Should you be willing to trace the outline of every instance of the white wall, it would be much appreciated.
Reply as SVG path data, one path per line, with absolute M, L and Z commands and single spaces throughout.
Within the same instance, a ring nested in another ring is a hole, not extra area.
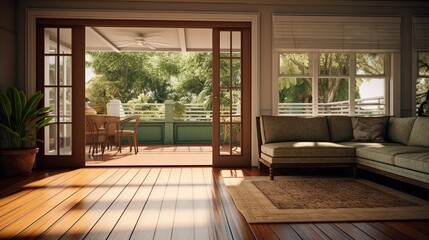
M 16 81 L 16 59 L 15 44 L 16 40 L 15 25 L 15 9 L 14 0 L 4 0 L 0 2 L 0 91 L 4 91 L 5 88 L 9 87 L 14 85 Z

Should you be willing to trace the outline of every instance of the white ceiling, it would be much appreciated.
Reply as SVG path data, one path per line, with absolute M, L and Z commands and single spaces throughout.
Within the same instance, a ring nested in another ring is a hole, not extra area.
M 146 28 L 124 27 L 86 27 L 86 50 L 107 51 L 180 51 L 184 52 L 191 51 L 211 51 L 212 47 L 212 29 L 178 28 Z

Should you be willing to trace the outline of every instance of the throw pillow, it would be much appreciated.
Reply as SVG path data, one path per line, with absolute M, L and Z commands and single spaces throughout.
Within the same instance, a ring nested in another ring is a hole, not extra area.
M 384 142 L 385 140 L 387 124 L 389 117 L 353 117 L 352 120 L 353 133 L 354 141 L 365 142 Z

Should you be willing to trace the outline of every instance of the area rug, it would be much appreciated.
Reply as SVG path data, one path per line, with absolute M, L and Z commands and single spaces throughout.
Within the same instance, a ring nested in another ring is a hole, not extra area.
M 429 202 L 421 199 L 363 179 L 322 177 L 277 176 L 273 182 L 267 177 L 224 177 L 225 184 L 237 208 L 249 223 L 304 222 L 328 222 L 351 221 L 372 221 L 429 219 Z

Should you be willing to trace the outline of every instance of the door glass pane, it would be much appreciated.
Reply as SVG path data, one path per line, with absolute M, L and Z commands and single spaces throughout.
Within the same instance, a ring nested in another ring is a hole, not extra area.
M 232 46 L 233 56 L 236 57 L 240 57 L 241 55 L 241 31 L 236 31 L 232 32 Z
M 60 122 L 71 122 L 72 104 L 72 88 L 60 88 L 60 96 L 59 102 L 60 102 L 59 106 L 60 114 Z
M 230 155 L 230 149 L 231 125 L 229 124 L 220 124 L 220 140 L 219 147 L 220 147 L 219 151 L 220 155 Z
M 44 97 L 44 102 L 45 100 L 44 106 L 46 107 L 50 107 L 52 111 L 50 112 L 54 115 L 58 114 L 57 113 L 57 93 L 56 88 L 51 87 L 47 87 L 45 88 Z
M 59 76 L 59 85 L 67 86 L 71 86 L 72 82 L 71 68 L 72 66 L 72 57 L 70 56 L 60 56 L 59 58 L 60 62 L 59 71 L 60 75 Z
M 56 155 L 57 153 L 57 140 L 58 142 L 57 135 L 57 125 L 53 124 L 52 125 L 48 125 L 48 126 L 44 128 L 45 134 L 44 133 L 45 139 L 44 138 L 45 147 L 45 155 Z
M 71 38 L 71 30 L 70 28 L 64 29 L 66 28 L 61 28 L 60 31 L 60 53 L 63 54 L 71 54 L 71 49 L 72 45 Z
M 220 92 L 220 105 L 221 115 L 229 115 L 230 113 L 231 108 L 230 107 L 230 101 L 231 99 L 230 94 L 230 90 L 228 89 L 222 89 Z
M 53 54 L 57 53 L 57 29 L 55 28 L 45 28 L 44 49 L 45 49 L 44 52 L 46 54 Z
M 233 110 L 232 114 L 235 116 L 241 116 L 241 89 L 234 89 L 232 92 L 232 100 Z
M 229 87 L 230 85 L 230 67 L 231 60 L 229 59 L 220 59 L 220 86 L 223 87 Z
M 56 56 L 45 56 L 44 72 L 45 78 L 45 85 L 56 85 L 57 81 L 57 71 Z
M 70 124 L 59 124 L 60 136 L 60 143 L 59 141 L 60 149 L 60 155 L 71 155 L 71 147 L 72 133 L 71 135 L 72 125 Z
M 231 138 L 231 144 L 232 150 L 231 148 L 232 155 L 241 155 L 241 124 L 232 124 L 231 131 L 232 131 Z
M 223 57 L 228 57 L 230 56 L 231 48 L 231 32 L 229 31 L 221 31 L 220 34 L 220 56 Z
M 241 59 L 233 59 L 232 62 L 232 86 L 235 87 L 240 87 L 241 85 Z

